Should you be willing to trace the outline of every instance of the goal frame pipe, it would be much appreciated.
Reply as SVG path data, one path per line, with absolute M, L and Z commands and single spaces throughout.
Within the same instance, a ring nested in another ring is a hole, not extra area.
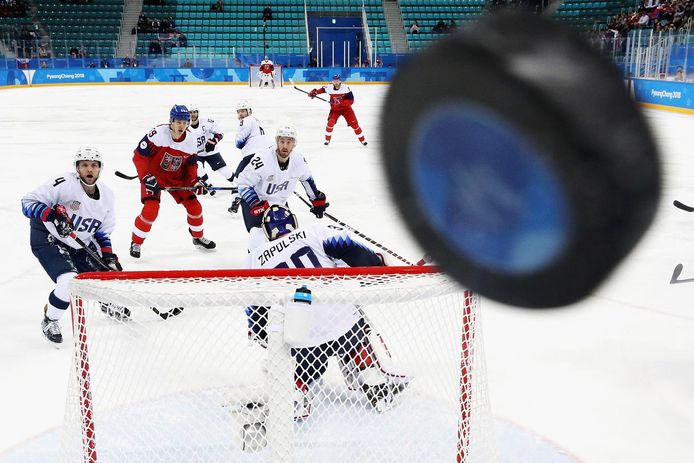
M 204 278 L 213 278 L 236 277 L 259 278 L 271 276 L 345 276 L 368 275 L 425 274 L 441 273 L 439 268 L 435 266 L 384 266 L 380 267 L 353 267 L 331 268 L 293 268 L 271 269 L 237 269 L 215 270 L 166 270 L 144 271 L 98 272 L 85 272 L 74 277 L 80 280 L 94 279 L 99 280 L 130 280 L 147 278 L 154 279 L 170 279 L 195 277 Z

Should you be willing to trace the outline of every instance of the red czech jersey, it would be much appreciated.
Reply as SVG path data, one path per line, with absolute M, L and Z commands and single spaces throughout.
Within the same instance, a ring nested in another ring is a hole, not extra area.
M 332 110 L 339 111 L 345 109 L 353 104 L 354 100 L 354 97 L 350 87 L 342 83 L 339 89 L 335 89 L 331 83 L 322 87 L 317 90 L 317 94 L 327 93 L 330 97 L 329 102 Z
M 190 186 L 197 182 L 197 142 L 187 129 L 182 139 L 178 141 L 172 139 L 169 124 L 163 124 L 156 127 L 143 137 L 138 146 L 134 151 L 133 161 L 136 167 L 140 179 L 149 174 L 154 175 L 160 185 L 165 187 L 178 186 Z
M 274 65 L 270 63 L 261 63 L 260 68 L 260 72 L 267 74 L 271 74 L 274 70 Z

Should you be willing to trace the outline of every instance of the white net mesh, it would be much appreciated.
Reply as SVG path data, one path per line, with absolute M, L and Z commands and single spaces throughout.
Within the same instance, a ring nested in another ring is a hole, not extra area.
M 260 69 L 260 65 L 249 65 L 249 85 L 252 87 L 259 87 L 261 82 Z M 283 69 L 281 65 L 274 64 L 274 77 L 275 87 L 283 87 Z M 267 84 L 271 87 L 273 85 Z
M 477 297 L 439 273 L 400 273 L 394 268 L 388 274 L 332 275 L 285 275 L 254 277 L 262 272 L 193 274 L 176 278 L 76 279 L 72 287 L 75 363 L 68 396 L 63 461 L 110 462 L 403 462 L 484 462 L 493 460 L 492 441 Z M 312 292 L 312 305 L 290 302 L 299 286 L 306 285 Z M 124 306 L 129 312 L 128 318 L 118 317 Z

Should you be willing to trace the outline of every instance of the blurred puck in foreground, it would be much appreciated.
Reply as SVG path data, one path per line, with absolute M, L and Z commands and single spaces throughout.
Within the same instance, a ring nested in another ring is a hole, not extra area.
M 399 68 L 387 95 L 381 123 L 384 163 L 392 195 L 404 220 L 420 244 L 442 268 L 466 286 L 503 303 L 528 307 L 551 307 L 574 303 L 590 293 L 634 247 L 654 217 L 660 188 L 660 169 L 655 146 L 647 127 L 614 64 L 598 54 L 572 31 L 544 17 L 505 13 L 485 19 L 461 34 L 452 35 L 412 58 Z

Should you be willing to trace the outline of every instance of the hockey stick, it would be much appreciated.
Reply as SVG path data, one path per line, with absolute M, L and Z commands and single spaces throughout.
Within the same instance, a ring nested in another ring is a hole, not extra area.
M 209 191 L 230 191 L 233 193 L 238 193 L 238 187 L 224 187 L 208 186 L 207 189 Z M 163 191 L 192 191 L 196 189 L 196 187 L 191 186 L 189 187 L 159 187 Z M 119 171 L 115 171 L 115 175 L 122 179 L 131 180 L 137 179 L 139 177 L 137 175 L 131 176 L 123 173 Z
M 324 215 L 338 224 L 354 233 L 356 235 L 364 239 L 375 246 L 408 265 L 416 265 L 411 262 L 371 238 L 326 212 L 324 212 Z M 309 208 L 313 206 L 303 197 L 295 191 L 294 194 L 305 204 L 306 204 Z
M 289 79 L 291 84 L 293 87 L 295 89 L 308 95 L 311 93 L 307 92 L 304 90 L 297 87 L 292 79 Z M 326 102 L 330 102 L 327 100 L 325 100 L 325 99 L 318 96 L 315 96 L 313 97 Z
M 678 279 L 681 274 L 683 269 L 683 265 L 681 264 L 677 264 L 674 269 L 670 282 L 670 284 L 693 282 L 694 282 L 694 278 L 682 279 Z
M 686 205 L 677 200 L 674 200 L 673 203 L 674 206 L 678 208 L 687 212 L 694 212 L 694 207 Z
M 115 175 L 118 177 L 123 178 L 121 179 L 132 180 L 136 179 L 139 177 L 136 175 L 132 175 L 134 176 L 127 175 L 119 171 L 115 171 Z
M 90 248 L 73 232 L 69 236 L 74 240 L 106 271 L 116 271 L 109 267 L 107 263 L 103 259 L 103 258 Z M 162 319 L 166 320 L 170 317 L 176 316 L 180 314 L 185 309 L 182 307 L 175 307 L 167 311 L 160 311 L 154 307 L 149 307 L 155 314 L 159 315 Z M 128 310 L 128 317 L 130 316 Z

